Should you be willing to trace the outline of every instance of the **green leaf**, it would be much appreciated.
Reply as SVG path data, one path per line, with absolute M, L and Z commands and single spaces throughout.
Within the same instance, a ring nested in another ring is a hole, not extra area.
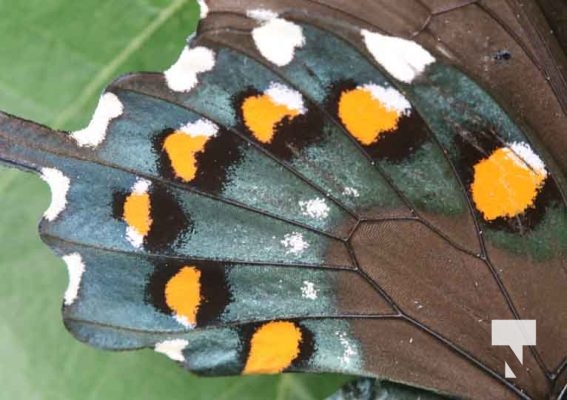
M 41 243 L 37 231 L 37 222 L 49 203 L 49 188 L 37 178 L 14 170 L 2 168 L 0 172 L 0 313 L 0 386 L 3 398 L 28 399 L 217 399 L 316 399 L 330 395 L 347 377 L 326 375 L 293 375 L 223 378 L 196 378 L 182 370 L 165 357 L 149 350 L 123 353 L 102 352 L 77 342 L 66 332 L 61 321 L 60 308 L 67 280 L 64 264 Z M 56 128 L 75 129 L 84 126 L 90 118 L 102 88 L 123 73 L 142 70 L 161 71 L 174 62 L 187 37 L 195 28 L 198 16 L 197 6 L 193 0 L 28 0 L 20 2 L 0 0 L 0 109 Z

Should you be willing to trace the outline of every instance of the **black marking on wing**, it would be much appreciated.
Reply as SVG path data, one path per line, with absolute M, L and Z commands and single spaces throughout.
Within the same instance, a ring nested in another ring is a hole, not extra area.
M 289 367 L 284 370 L 284 372 L 298 371 L 302 371 L 309 367 L 308 363 L 312 357 L 317 347 L 314 335 L 300 320 L 291 319 L 289 320 L 280 320 L 283 322 L 291 322 L 301 331 L 301 340 L 299 344 L 299 354 L 293 361 Z M 250 353 L 252 338 L 259 328 L 266 323 L 274 321 L 258 321 L 260 322 L 237 324 L 242 346 L 240 356 L 241 365 L 244 367 Z
M 459 127 L 460 135 L 455 138 L 460 160 L 456 167 L 470 198 L 471 196 L 471 187 L 474 177 L 474 166 L 480 161 L 489 157 L 491 153 L 502 147 L 502 143 L 490 128 L 477 127 Z M 546 215 L 550 205 L 563 202 L 558 187 L 554 179 L 548 175 L 542 188 L 539 189 L 533 204 L 520 214 L 512 218 L 500 217 L 490 221 L 485 221 L 479 211 L 474 207 L 474 212 L 479 220 L 483 220 L 485 224 L 491 228 L 523 235 L 536 228 Z
M 373 159 L 382 160 L 387 160 L 393 163 L 399 163 L 405 161 L 413 154 L 420 149 L 429 136 L 423 121 L 417 112 L 412 112 L 410 116 L 401 116 L 399 123 L 394 132 L 385 132 L 379 136 L 377 141 L 369 145 L 361 145 L 366 153 Z M 342 82 L 336 82 L 324 106 L 329 111 L 329 115 L 338 116 L 339 112 L 338 106 L 341 95 L 345 92 L 356 88 L 357 84 L 352 81 L 344 81 Z M 344 130 L 346 130 L 345 126 L 342 124 Z
M 277 123 L 274 129 L 275 133 L 273 138 L 269 143 L 264 145 L 267 150 L 281 160 L 288 161 L 300 150 L 319 141 L 323 133 L 323 118 L 314 110 L 308 110 L 305 114 L 301 114 L 291 117 L 287 116 Z M 242 105 L 245 99 L 262 95 L 262 93 L 253 88 L 248 88 L 234 97 L 233 106 L 237 113 L 237 117 L 240 124 L 239 128 L 242 132 L 246 132 L 252 140 L 256 141 L 253 135 L 246 126 L 244 118 Z
M 195 178 L 191 180 L 191 183 L 201 190 L 217 195 L 221 193 L 226 182 L 230 166 L 235 164 L 240 160 L 242 156 L 240 147 L 241 143 L 237 138 L 232 135 L 224 134 L 226 132 L 221 132 L 210 139 L 206 143 L 203 150 L 196 153 L 195 157 L 197 169 Z M 164 143 L 167 137 L 176 130 L 170 128 L 163 131 L 154 140 L 154 150 L 159 159 L 158 164 L 159 169 L 162 176 L 173 181 L 180 179 L 175 175 L 170 158 L 164 150 Z
M 166 286 L 170 279 L 178 273 L 180 269 L 187 266 L 197 268 L 201 275 L 199 280 L 201 301 L 198 307 L 196 318 L 197 326 L 201 327 L 219 322 L 219 317 L 231 301 L 232 298 L 224 267 L 219 263 L 208 261 L 200 261 L 197 263 L 190 263 L 178 260 L 162 261 L 164 262 L 156 262 L 156 269 L 149 279 L 146 288 L 146 301 L 162 312 L 168 315 L 173 315 L 173 310 L 167 305 L 165 293 Z
M 181 233 L 185 233 L 190 234 L 193 229 L 193 223 L 190 216 L 185 214 L 174 197 L 164 186 L 154 184 L 150 190 L 150 210 L 152 222 L 148 233 L 144 239 L 144 245 L 149 251 L 157 253 L 166 249 L 178 238 Z M 121 192 L 113 193 L 112 215 L 115 219 L 122 220 L 124 212 L 124 206 L 128 193 Z

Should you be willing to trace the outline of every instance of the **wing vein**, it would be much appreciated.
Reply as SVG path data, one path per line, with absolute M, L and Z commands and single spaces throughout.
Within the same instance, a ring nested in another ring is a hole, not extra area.
M 254 266 L 292 267 L 315 269 L 319 269 L 343 271 L 353 271 L 352 267 L 342 265 L 326 264 L 298 263 L 268 262 L 258 261 L 240 260 L 232 258 L 226 259 L 219 258 L 214 259 L 203 257 L 199 257 L 183 256 L 167 254 L 159 254 L 144 252 L 128 251 L 75 241 L 55 235 L 43 232 L 40 232 L 42 238 L 51 246 L 55 243 L 61 243 L 65 246 L 74 247 L 80 247 L 104 251 L 111 253 L 122 254 L 130 256 L 140 255 L 150 258 L 160 259 L 183 260 L 185 261 L 190 260 L 198 262 L 201 261 L 212 261 L 223 262 L 229 264 L 242 264 Z

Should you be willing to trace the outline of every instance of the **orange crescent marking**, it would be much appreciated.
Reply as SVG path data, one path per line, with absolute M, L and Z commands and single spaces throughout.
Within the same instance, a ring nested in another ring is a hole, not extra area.
M 201 303 L 201 286 L 200 282 L 201 272 L 196 267 L 190 266 L 183 266 L 167 283 L 165 289 L 165 299 L 168 306 L 174 312 L 176 316 L 186 319 L 190 324 L 195 325 L 198 310 Z
M 247 361 L 242 374 L 260 374 L 279 373 L 289 366 L 298 356 L 300 352 L 300 344 L 302 340 L 302 334 L 300 329 L 293 322 L 285 321 L 276 321 L 267 323 L 258 328 L 252 337 Z
M 125 200 L 123 211 L 123 218 L 129 226 L 135 229 L 141 236 L 146 236 L 149 232 L 152 222 L 150 211 L 150 197 L 148 193 L 132 193 Z
M 170 160 L 175 175 L 184 181 L 189 182 L 195 178 L 197 170 L 196 154 L 204 149 L 205 145 L 210 138 L 207 136 L 192 136 L 180 131 L 175 131 L 166 138 L 163 146 Z
M 284 105 L 275 103 L 268 95 L 260 95 L 256 96 L 251 96 L 245 99 L 241 105 L 245 124 L 257 140 L 263 143 L 270 143 L 275 135 L 275 131 L 276 125 L 286 117 L 294 117 L 299 115 L 299 111 L 290 108 Z

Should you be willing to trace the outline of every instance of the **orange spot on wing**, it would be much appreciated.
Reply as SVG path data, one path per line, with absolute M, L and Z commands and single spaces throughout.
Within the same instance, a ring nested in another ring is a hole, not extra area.
M 538 171 L 531 168 L 509 148 L 503 147 L 493 152 L 489 157 L 478 162 L 474 167 L 474 177 L 471 186 L 472 197 L 476 207 L 488 221 L 501 217 L 513 217 L 523 212 L 534 203 L 535 199 L 547 176 L 546 171 Z
M 123 218 L 128 225 L 136 230 L 140 235 L 145 236 L 147 235 L 150 229 L 152 222 L 150 211 L 150 197 L 148 193 L 132 193 L 126 198 L 123 209 Z
M 265 95 L 251 96 L 245 99 L 241 105 L 245 124 L 252 133 L 256 139 L 263 143 L 270 143 L 275 133 L 276 125 L 286 117 L 296 117 L 300 112 L 285 105 L 275 103 L 269 95 Z
M 180 131 L 175 131 L 166 138 L 163 146 L 170 160 L 175 175 L 186 182 L 193 180 L 196 176 L 197 170 L 196 154 L 204 149 L 205 145 L 209 138 L 208 136 L 192 136 Z
M 370 91 L 363 88 L 357 88 L 352 90 L 344 92 L 340 96 L 338 108 L 339 117 L 346 128 L 358 141 L 364 145 L 369 145 L 376 141 L 381 134 L 395 130 L 398 126 L 400 115 L 399 111 L 387 107 L 374 97 Z
M 252 337 L 250 345 L 250 350 L 243 374 L 256 374 L 279 373 L 289 366 L 298 356 L 300 352 L 300 344 L 302 340 L 302 334 L 300 328 L 292 322 L 284 321 L 277 321 L 267 323 L 258 328 Z
M 190 266 L 183 266 L 167 283 L 165 289 L 165 297 L 166 303 L 170 309 L 174 311 L 175 315 L 188 321 L 190 324 L 195 325 L 197 313 L 201 302 L 201 286 L 200 281 L 201 273 L 197 268 Z

